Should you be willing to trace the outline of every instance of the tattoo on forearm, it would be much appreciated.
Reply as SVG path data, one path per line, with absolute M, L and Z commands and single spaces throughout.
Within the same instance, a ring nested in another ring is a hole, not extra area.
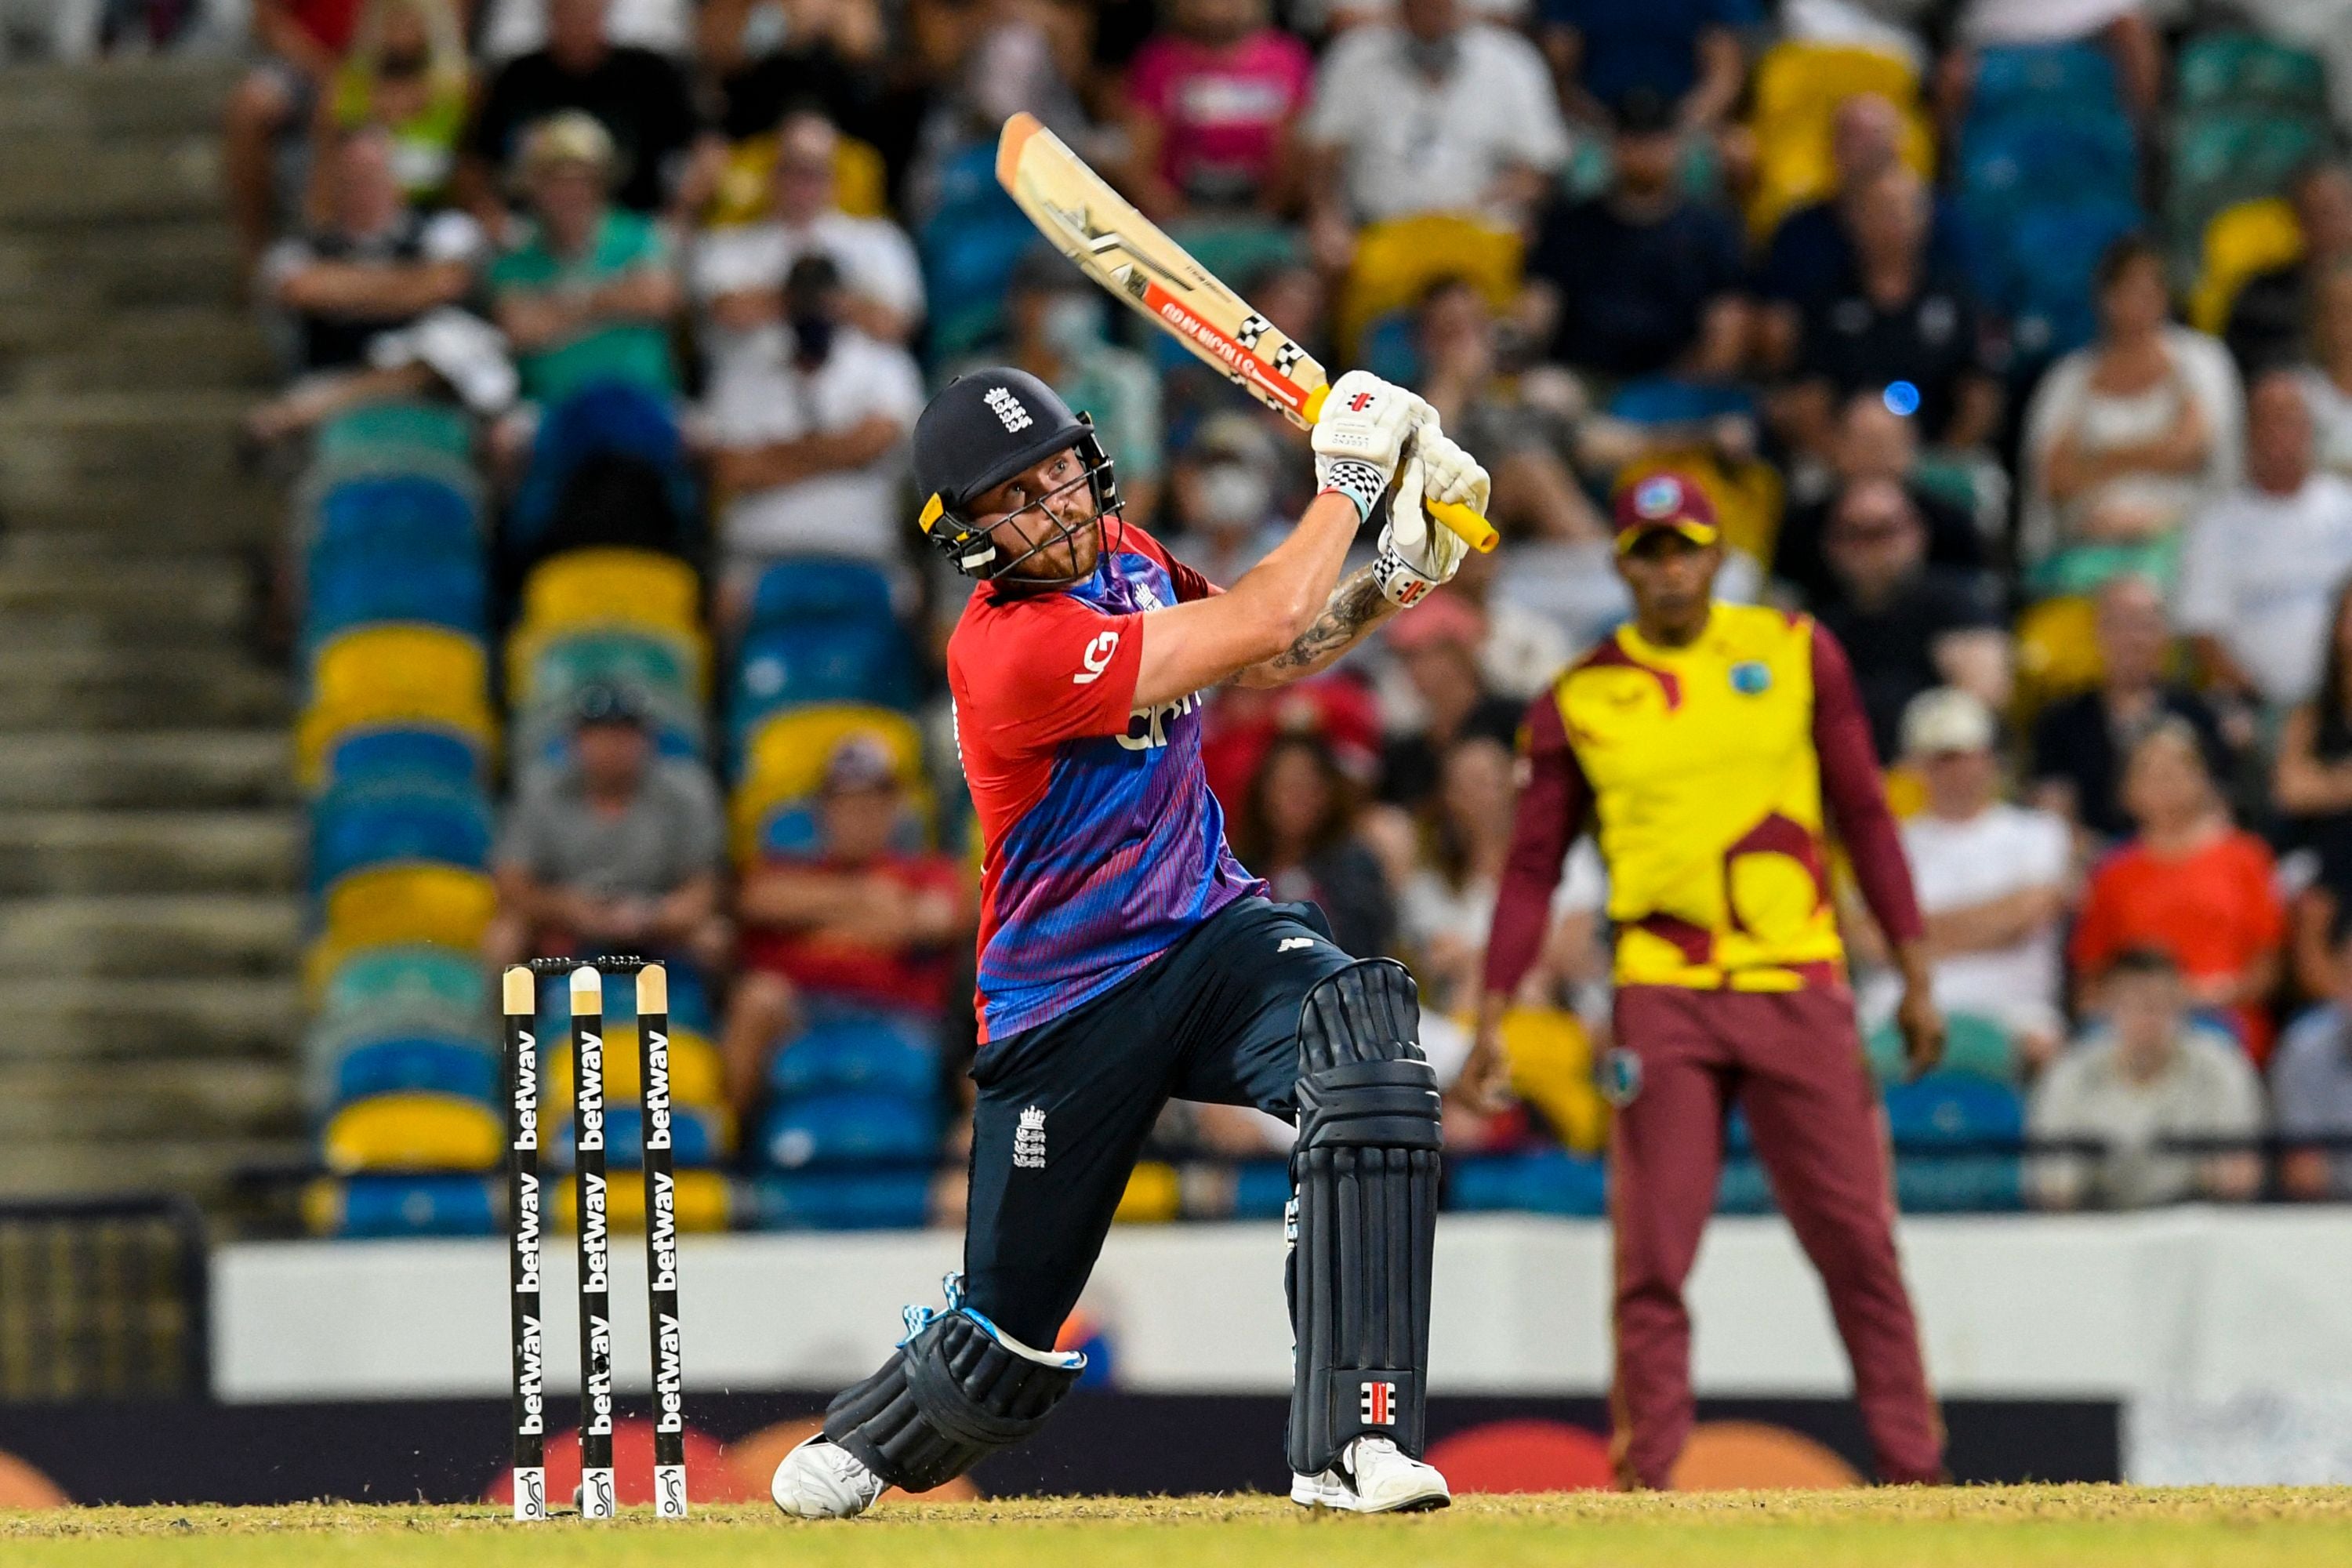
M 1271 662 L 1278 669 L 1308 668 L 1335 655 L 1357 638 L 1388 604 L 1369 566 L 1343 580 L 1333 591 L 1323 612 L 1292 645 Z

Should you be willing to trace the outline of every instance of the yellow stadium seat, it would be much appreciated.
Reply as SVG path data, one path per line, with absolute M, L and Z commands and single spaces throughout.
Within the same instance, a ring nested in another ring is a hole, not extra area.
M 1619 471 L 1612 492 L 1623 489 L 1657 472 L 1671 470 L 1696 481 L 1714 507 L 1724 543 L 1761 564 L 1771 561 L 1784 504 L 1784 485 L 1776 468 L 1759 458 L 1735 465 L 1726 464 L 1711 446 L 1654 447 Z
M 718 1107 L 723 1103 L 723 1070 L 719 1052 L 713 1041 L 695 1031 L 674 1029 L 670 1043 L 670 1091 L 673 1103 L 682 1107 Z M 605 1093 L 610 1103 L 638 1100 L 640 1058 L 635 1024 L 608 1025 L 604 1039 Z M 569 1106 L 573 1093 L 569 1029 L 550 1055 L 543 1093 L 551 1106 Z
M 2032 605 L 2019 619 L 2016 631 L 2019 701 L 2022 713 L 2029 715 L 2054 700 L 2094 687 L 2102 677 L 2103 666 L 2096 636 L 2096 611 L 2091 598 L 2072 595 L 2047 599 Z
M 730 1225 L 730 1195 L 726 1177 L 718 1171 L 692 1169 L 676 1172 L 677 1222 L 680 1232 L 709 1233 L 726 1231 Z M 610 1230 L 644 1232 L 645 1210 L 642 1181 L 634 1171 L 610 1179 L 607 1190 L 607 1221 Z M 551 1226 L 557 1231 L 571 1233 L 576 1226 L 577 1185 L 567 1173 L 545 1178 L 552 1190 Z
M 764 221 L 771 216 L 771 179 L 776 153 L 776 137 L 769 132 L 730 144 L 704 223 L 707 227 L 719 228 Z M 870 143 L 845 135 L 837 142 L 835 164 L 837 205 L 853 217 L 888 216 L 887 165 L 880 152 Z
M 536 631 L 588 625 L 643 625 L 696 634 L 702 626 L 699 580 L 692 568 L 675 557 L 645 550 L 613 547 L 573 550 L 548 558 L 531 572 L 522 592 L 523 625 Z
M 1908 820 L 1926 808 L 1927 799 L 1924 776 L 1915 768 L 1906 763 L 1898 763 L 1886 770 L 1884 781 L 1889 808 L 1898 819 Z
M 340 1172 L 375 1170 L 473 1170 L 492 1168 L 501 1159 L 503 1137 L 499 1113 L 478 1101 L 456 1096 L 424 1093 L 396 1093 L 371 1097 L 346 1106 L 331 1119 L 322 1136 L 322 1157 L 329 1169 Z
M 2240 203 L 2218 212 L 2203 231 L 2200 276 L 2191 295 L 2189 312 L 2191 324 L 2200 331 L 2218 335 L 2223 331 L 2239 293 L 2254 276 L 2297 262 L 2303 255 L 2303 237 L 2292 205 L 2284 198 L 2272 197 Z
M 1834 110 L 1846 98 L 1872 92 L 1892 100 L 1905 114 L 1903 156 L 1923 177 L 1932 174 L 1935 153 L 1933 132 L 1919 100 L 1919 80 L 1910 63 L 1900 56 L 1867 47 L 1790 41 L 1767 51 L 1757 67 L 1751 129 L 1757 143 L 1758 182 L 1747 213 L 1752 236 L 1761 240 L 1791 208 L 1831 195 L 1836 179 L 1830 151 Z
M 329 639 L 318 651 L 311 668 L 310 699 L 313 707 L 331 708 L 379 704 L 394 693 L 424 700 L 438 698 L 458 708 L 469 695 L 487 691 L 488 667 L 484 646 L 469 635 L 440 627 L 409 625 L 361 627 Z
M 340 878 L 325 897 L 324 936 L 345 949 L 424 942 L 470 951 L 477 947 L 496 908 L 496 894 L 490 878 L 484 873 L 445 865 L 407 864 L 365 868 Z
M 901 782 L 919 791 L 923 782 L 920 733 L 911 720 L 896 710 L 863 704 L 814 704 L 772 714 L 753 731 L 745 747 L 745 763 L 731 806 L 732 828 L 739 860 L 754 858 L 760 827 L 775 806 L 814 795 L 831 754 L 845 738 L 859 732 L 871 733 L 887 748 Z
M 1469 216 L 1425 215 L 1369 225 L 1360 234 L 1338 309 L 1339 340 L 1344 358 L 1354 357 L 1362 333 L 1382 314 L 1415 304 L 1431 285 L 1458 276 L 1476 287 L 1494 309 L 1507 307 L 1521 282 L 1524 243 L 1517 230 L 1498 228 Z
M 1581 1021 L 1573 1013 L 1553 1008 L 1516 1008 L 1506 1014 L 1501 1026 L 1504 1048 L 1511 1068 L 1513 1092 L 1541 1113 L 1570 1150 L 1596 1153 L 1607 1144 L 1609 1109 L 1595 1085 L 1591 1038 Z
M 1149 1161 L 1137 1163 L 1132 1171 L 1113 1217 L 1116 1224 L 1165 1224 L 1177 1218 L 1181 1210 L 1181 1180 L 1175 1168 L 1164 1163 Z

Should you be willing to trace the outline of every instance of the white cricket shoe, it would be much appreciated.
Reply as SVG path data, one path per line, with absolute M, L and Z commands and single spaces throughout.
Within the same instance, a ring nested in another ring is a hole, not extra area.
M 794 1447 L 777 1467 L 771 1487 L 772 1500 L 786 1515 L 808 1519 L 844 1519 L 856 1517 L 871 1508 L 886 1489 L 887 1483 L 847 1450 L 817 1436 Z
M 1428 1510 L 1448 1506 L 1452 1498 L 1446 1479 L 1435 1468 L 1404 1454 L 1389 1438 L 1367 1436 L 1355 1439 L 1341 1455 L 1338 1464 L 1316 1476 L 1294 1475 L 1291 1500 L 1301 1506 L 1370 1513 Z

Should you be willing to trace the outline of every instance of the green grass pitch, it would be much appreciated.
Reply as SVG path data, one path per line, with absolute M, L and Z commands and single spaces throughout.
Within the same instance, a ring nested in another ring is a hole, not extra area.
M 803 1568 L 1296 1568 L 1306 1563 L 1394 1563 L 1405 1568 L 2033 1568 L 2053 1563 L 2152 1568 L 2352 1563 L 2352 1489 L 2155 1489 L 2080 1486 L 1634 1496 L 1591 1494 L 1466 1498 L 1444 1513 L 1386 1519 L 1309 1516 L 1275 1497 L 1032 1500 L 888 1507 L 858 1522 L 807 1524 L 783 1521 L 765 1505 L 703 1509 L 686 1524 L 660 1524 L 640 1509 L 608 1525 L 565 1519 L 520 1527 L 488 1507 L 311 1505 L 282 1508 L 100 1508 L 0 1513 L 0 1563 L 13 1568 L 70 1566 L 403 1568 L 741 1568 L 771 1563 Z

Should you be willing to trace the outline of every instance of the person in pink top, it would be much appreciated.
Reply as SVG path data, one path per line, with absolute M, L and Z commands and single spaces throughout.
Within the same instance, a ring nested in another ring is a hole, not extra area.
M 1127 129 L 1131 139 L 1130 195 L 1148 215 L 1164 223 L 1208 209 L 1281 211 L 1290 197 L 1292 129 L 1312 89 L 1313 58 L 1300 39 L 1267 24 L 1265 0 L 1174 0 L 1171 30 L 1149 38 L 1132 60 L 1128 85 Z

